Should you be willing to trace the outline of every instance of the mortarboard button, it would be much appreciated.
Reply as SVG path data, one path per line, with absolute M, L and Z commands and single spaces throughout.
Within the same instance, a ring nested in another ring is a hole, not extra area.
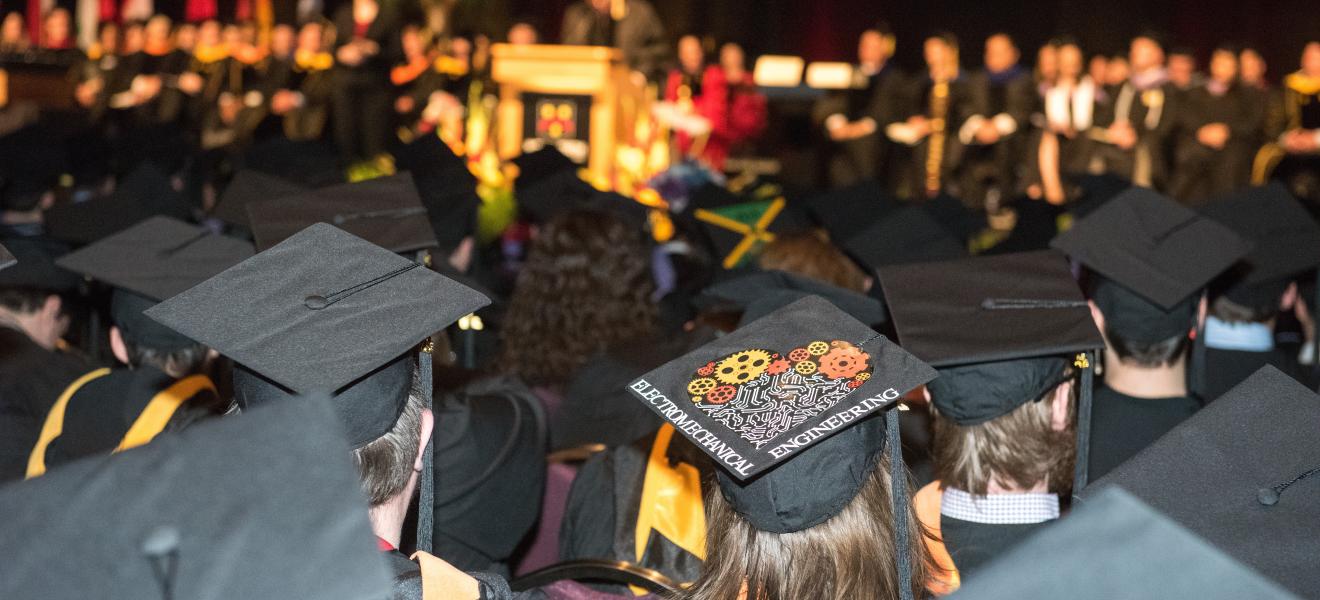
M 309 309 L 316 310 L 320 310 L 328 306 L 328 302 L 326 298 L 320 295 L 310 295 L 305 298 L 304 303 Z
M 1277 504 L 1279 500 L 1279 494 L 1274 488 L 1261 488 L 1258 492 L 1258 502 L 1263 505 L 1268 506 L 1273 506 Z

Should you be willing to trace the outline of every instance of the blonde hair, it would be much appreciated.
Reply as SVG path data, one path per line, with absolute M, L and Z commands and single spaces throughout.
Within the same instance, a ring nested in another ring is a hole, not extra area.
M 763 269 L 781 270 L 854 291 L 866 292 L 866 276 L 845 254 L 832 244 L 823 233 L 814 229 L 794 233 L 780 234 L 762 250 L 758 260 L 758 266 Z

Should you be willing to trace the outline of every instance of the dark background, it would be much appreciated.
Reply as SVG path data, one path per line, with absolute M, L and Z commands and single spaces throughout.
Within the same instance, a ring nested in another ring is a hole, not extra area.
M 1015 36 L 1029 62 L 1037 48 L 1055 34 L 1066 33 L 1081 40 L 1085 53 L 1125 53 L 1128 39 L 1147 28 L 1159 31 L 1174 45 L 1193 48 L 1203 64 L 1216 43 L 1231 42 L 1256 46 L 1269 62 L 1269 76 L 1273 81 L 1296 69 L 1302 46 L 1309 40 L 1320 40 L 1320 2 L 1313 0 L 1059 0 L 1052 2 L 1019 2 L 996 0 L 652 0 L 665 22 L 671 39 L 685 33 L 707 34 L 719 41 L 738 41 L 752 57 L 765 53 L 796 54 L 810 60 L 852 60 L 857 36 L 863 29 L 878 21 L 887 21 L 898 36 L 898 61 L 907 68 L 919 66 L 921 36 L 943 29 L 956 33 L 963 47 L 963 64 L 973 66 L 979 64 L 983 39 L 1001 29 Z M 461 12 L 471 15 L 507 2 L 507 18 L 533 16 L 544 38 L 555 38 L 566 0 L 459 0 Z M 479 20 L 491 22 L 501 20 L 493 14 Z

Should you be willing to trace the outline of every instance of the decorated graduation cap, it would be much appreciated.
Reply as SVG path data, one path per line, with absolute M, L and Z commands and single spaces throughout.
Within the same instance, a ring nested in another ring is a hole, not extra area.
M 412 177 L 407 173 L 340 185 L 248 205 L 247 209 L 258 251 L 263 251 L 277 244 L 314 223 L 327 223 L 394 252 L 409 252 L 437 246 L 436 239 Z
M 1042 530 L 991 563 L 951 597 L 956 600 L 964 598 L 982 600 L 1041 600 L 1063 598 L 1078 600 L 1110 600 L 1116 598 L 1146 598 L 1155 596 L 1172 600 L 1236 600 L 1247 598 L 1266 600 L 1293 600 L 1297 597 L 1237 561 L 1121 489 L 1107 488 L 1088 500 L 1066 518 Z
M 760 530 L 778 533 L 801 531 L 831 518 L 857 493 L 884 447 L 884 427 L 879 420 L 864 418 L 892 405 L 904 393 L 934 377 L 933 370 L 821 297 L 802 298 L 637 379 L 628 387 L 635 396 L 721 464 L 720 485 L 734 508 Z
M 226 223 L 250 229 L 247 210 L 249 204 L 298 194 L 308 191 L 307 187 L 280 177 L 253 169 L 244 169 L 235 174 L 233 178 L 220 196 L 211 215 Z
M 437 135 L 425 135 L 394 149 L 395 167 L 400 172 L 408 171 L 413 177 L 440 249 L 445 252 L 451 251 L 476 230 L 477 210 L 482 202 L 477 193 L 478 181 L 468 168 L 466 160 L 456 154 Z
M 0 492 L 0 548 L 6 557 L 6 576 L 0 579 L 0 596 L 12 598 L 76 599 L 92 595 L 107 599 L 312 597 L 347 600 L 377 598 L 390 589 L 390 579 L 376 548 L 360 487 L 338 421 L 323 399 L 297 399 L 241 415 L 204 422 L 179 433 L 159 436 L 150 444 L 121 453 L 72 462 L 37 479 L 5 486 Z M 70 565 L 69 569 L 51 569 L 56 563 Z
M 1266 366 L 1101 479 L 1083 494 L 1084 501 L 1110 486 L 1122 488 L 1243 563 L 1302 597 L 1320 597 L 1320 571 L 1314 568 L 1320 544 L 1313 525 L 1320 522 L 1320 451 L 1315 432 L 1320 422 L 1320 396 L 1273 367 Z
M 388 432 L 399 418 L 413 389 L 415 363 L 424 404 L 431 405 L 431 364 L 429 352 L 415 362 L 414 350 L 436 332 L 491 302 L 488 298 L 421 265 L 328 224 L 318 223 L 146 312 L 148 316 L 235 360 L 235 400 L 244 407 L 282 401 L 295 394 L 330 393 L 352 448 L 360 448 Z M 433 465 L 430 450 L 425 456 L 421 488 L 421 506 L 433 506 Z M 417 527 L 419 549 L 430 550 L 433 513 L 422 510 Z
M 1320 266 L 1320 227 L 1298 200 L 1292 196 L 1282 184 L 1276 182 L 1266 186 L 1252 188 L 1204 206 L 1202 210 L 1205 215 L 1224 224 L 1252 242 L 1253 246 L 1241 268 L 1226 275 L 1220 292 L 1231 301 L 1250 308 L 1275 306 L 1289 283 L 1304 272 Z
M 878 300 L 856 292 L 779 270 L 767 270 L 753 272 L 711 285 L 701 292 L 700 299 L 727 303 L 743 311 L 742 322 L 748 323 L 764 316 L 803 297 L 816 296 L 823 298 L 856 320 L 871 326 L 888 320 L 883 306 Z
M 0 253 L 0 289 L 11 288 L 42 290 L 58 293 L 71 291 L 77 288 L 79 281 L 76 275 L 56 265 L 55 260 L 67 252 L 67 247 L 55 241 L 39 238 L 6 238 Z
M 87 244 L 126 229 L 152 216 L 161 215 L 187 220 L 191 217 L 191 208 L 181 194 L 175 190 L 166 174 L 150 162 L 144 162 L 120 181 L 117 187 L 109 196 L 84 202 L 60 204 L 45 212 L 46 232 L 53 238 L 76 244 Z
M 1077 490 L 1085 485 L 1093 351 L 1105 345 L 1062 253 L 1041 251 L 881 268 L 879 274 L 900 345 L 939 370 L 939 378 L 926 386 L 941 414 L 960 426 L 973 426 L 1006 415 L 1024 404 L 1041 399 L 1048 392 L 1071 377 L 1074 367 L 1081 370 L 1081 390 L 1078 408 Z
M 966 246 L 961 243 L 924 208 L 917 206 L 906 206 L 895 210 L 866 226 L 855 234 L 842 240 L 843 248 L 859 262 L 872 272 L 882 266 L 954 259 L 967 256 Z
M 1246 255 L 1251 246 L 1228 228 L 1148 189 L 1132 188 L 1077 222 L 1052 242 L 1051 246 L 1065 252 L 1099 276 L 1092 286 L 1091 295 L 1111 328 L 1134 341 L 1156 343 L 1188 332 L 1193 325 L 1201 291 L 1213 279 Z
M 128 342 L 167 351 L 189 347 L 195 344 L 191 339 L 144 316 L 143 312 L 156 304 L 185 290 L 252 256 L 253 248 L 248 242 L 216 234 L 206 229 L 168 217 L 156 216 L 62 257 L 55 263 L 61 267 L 115 287 L 111 300 L 111 318 Z
M 750 197 L 736 194 L 716 184 L 708 183 L 693 193 L 689 206 L 689 213 L 699 226 L 720 264 L 726 269 L 733 269 L 746 264 L 768 243 L 774 240 L 776 233 L 801 227 L 804 223 L 791 209 L 786 198 L 779 194 L 763 197 Z

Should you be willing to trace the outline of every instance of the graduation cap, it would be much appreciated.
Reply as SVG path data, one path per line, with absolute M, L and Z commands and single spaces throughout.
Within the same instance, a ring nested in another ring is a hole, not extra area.
M 806 296 L 817 296 L 827 300 L 836 307 L 860 322 L 874 325 L 888 320 L 883 305 L 877 300 L 866 295 L 797 275 L 777 270 L 757 271 L 711 285 L 701 292 L 700 299 L 726 302 L 743 311 L 742 322 L 749 323 Z
M 332 401 L 346 424 L 350 443 L 356 448 L 380 437 L 393 426 L 404 406 L 412 384 L 413 364 L 411 351 L 432 334 L 489 303 L 489 299 L 418 264 L 323 222 L 315 225 L 147 311 L 147 315 L 238 362 L 235 374 L 236 398 L 241 405 L 262 404 L 298 393 L 336 393 Z
M 935 220 L 943 226 L 956 238 L 964 241 L 970 239 L 987 226 L 987 221 L 984 215 L 971 210 L 962 200 L 943 191 L 934 197 L 920 203 L 921 207 L 927 211 Z
M 327 223 L 395 252 L 408 252 L 437 246 L 435 236 L 411 176 L 406 173 L 358 182 L 339 185 L 248 205 L 247 209 L 258 251 L 265 251 L 314 223 Z
M 345 600 L 379 598 L 392 584 L 373 538 L 362 493 L 339 425 L 324 399 L 301 399 L 203 423 L 182 432 L 158 436 L 151 444 L 113 455 L 93 457 L 67 464 L 41 477 L 0 488 L 0 547 L 6 557 L 6 576 L 0 579 L 0 596 L 11 598 L 76 599 L 91 595 L 111 599 L 194 598 L 199 599 L 309 597 Z
M 897 202 L 877 180 L 867 180 L 847 187 L 838 189 L 807 199 L 805 203 L 808 214 L 837 240 L 848 240 L 858 235 L 868 226 L 897 207 Z
M 46 125 L 30 125 L 0 138 L 0 209 L 24 211 L 36 208 L 43 194 L 57 185 L 61 176 L 68 171 L 68 158 L 58 139 L 57 131 Z
M 1134 341 L 1156 343 L 1187 332 L 1193 324 L 1200 291 L 1214 278 L 1247 254 L 1250 245 L 1227 227 L 1148 189 L 1132 188 L 1076 223 L 1052 242 L 1052 247 L 1063 251 L 1101 277 L 1092 290 L 1092 298 L 1105 316 L 1108 325 Z
M 1243 563 L 1302 597 L 1320 597 L 1320 571 L 1314 568 L 1320 544 L 1313 525 L 1320 521 L 1320 476 L 1320 445 L 1316 444 L 1316 428 L 1320 421 L 1320 396 L 1268 365 L 1167 433 L 1156 442 L 1100 480 L 1082 496 L 1088 501 L 1098 491 L 1114 486 L 1122 488 Z
M 1320 266 L 1320 227 L 1303 206 L 1281 183 L 1276 182 L 1266 186 L 1250 188 L 1239 193 L 1210 203 L 1202 208 L 1203 214 L 1225 225 L 1254 244 L 1241 269 L 1227 274 L 1221 293 L 1233 302 L 1250 308 L 1275 306 L 1288 284 L 1303 272 Z
M 247 207 L 250 204 L 302 193 L 308 191 L 307 187 L 280 177 L 252 169 L 244 169 L 235 174 L 233 178 L 220 196 L 211 215 L 229 224 L 251 229 L 248 218 Z
M 1060 252 L 1042 251 L 881 268 L 879 276 L 901 346 L 938 369 L 940 377 L 926 386 L 939 413 L 961 426 L 977 425 L 1007 414 L 1028 402 L 1035 401 L 1068 378 L 1073 366 L 1080 368 L 1082 377 L 1078 416 L 1078 489 L 1084 486 L 1089 420 L 1092 352 L 1104 345 L 1087 305 Z
M 394 149 L 395 165 L 398 172 L 409 171 L 415 181 L 440 249 L 447 252 L 457 247 L 465 237 L 472 235 L 476 228 L 477 213 L 481 200 L 477 193 L 478 181 L 468 168 L 466 160 L 455 153 L 436 135 L 426 135 Z
M 522 154 L 511 161 L 518 169 L 519 174 L 515 181 L 515 186 L 521 188 L 539 183 L 556 174 L 564 172 L 574 172 L 579 168 L 577 164 L 553 146 L 545 146 L 533 152 Z
M 1 244 L 0 247 L 0 270 L 3 270 L 16 264 L 17 260 L 11 252 Z
M 213 233 L 207 229 L 164 216 L 156 216 L 60 258 L 55 263 L 60 267 L 103 282 L 115 288 L 111 301 L 111 317 L 128 342 L 159 350 L 174 350 L 192 346 L 196 342 L 142 315 L 144 311 L 254 255 L 252 245 L 247 242 Z
M 927 210 L 917 206 L 906 206 L 895 210 L 873 222 L 842 242 L 843 248 L 872 273 L 881 266 L 963 258 L 967 255 L 966 245 L 961 243 L 933 218 Z
M 1105 488 L 1064 519 L 1048 526 L 1000 557 L 967 582 L 952 599 L 1024 600 L 1068 598 L 1074 600 L 1099 600 L 1157 597 L 1173 600 L 1236 600 L 1247 598 L 1266 600 L 1291 600 L 1297 598 L 1119 488 Z
M 691 214 L 700 227 L 722 267 L 732 269 L 743 265 L 756 256 L 764 245 L 774 240 L 777 232 L 803 228 L 805 224 L 790 207 L 785 196 L 771 197 L 705 208 L 694 202 Z
M 144 162 L 120 181 L 114 192 L 107 197 L 78 203 L 59 204 L 45 212 L 45 221 L 48 235 L 56 239 L 76 244 L 87 244 L 116 233 L 153 216 L 164 215 L 187 221 L 191 216 L 191 209 L 181 194 L 174 190 L 168 177 L 150 162 Z
M 1124 192 L 1133 187 L 1132 183 L 1126 179 L 1116 175 L 1107 173 L 1103 174 L 1087 174 L 1077 177 L 1075 183 L 1078 193 L 1077 197 L 1066 207 L 1069 213 L 1076 219 L 1083 218 L 1098 209 Z
M 735 509 L 760 530 L 781 533 L 804 530 L 830 518 L 857 494 L 885 443 L 882 424 L 864 417 L 893 405 L 902 394 L 934 377 L 933 370 L 821 297 L 805 297 L 644 375 L 628 386 L 633 394 L 721 465 L 720 485 Z M 850 426 L 869 421 L 870 426 Z
M 56 258 L 67 252 L 67 247 L 57 242 L 41 238 L 6 238 L 0 256 L 0 287 L 42 290 L 57 293 L 72 291 L 78 287 L 79 280 L 76 275 L 57 266 L 55 262 Z

